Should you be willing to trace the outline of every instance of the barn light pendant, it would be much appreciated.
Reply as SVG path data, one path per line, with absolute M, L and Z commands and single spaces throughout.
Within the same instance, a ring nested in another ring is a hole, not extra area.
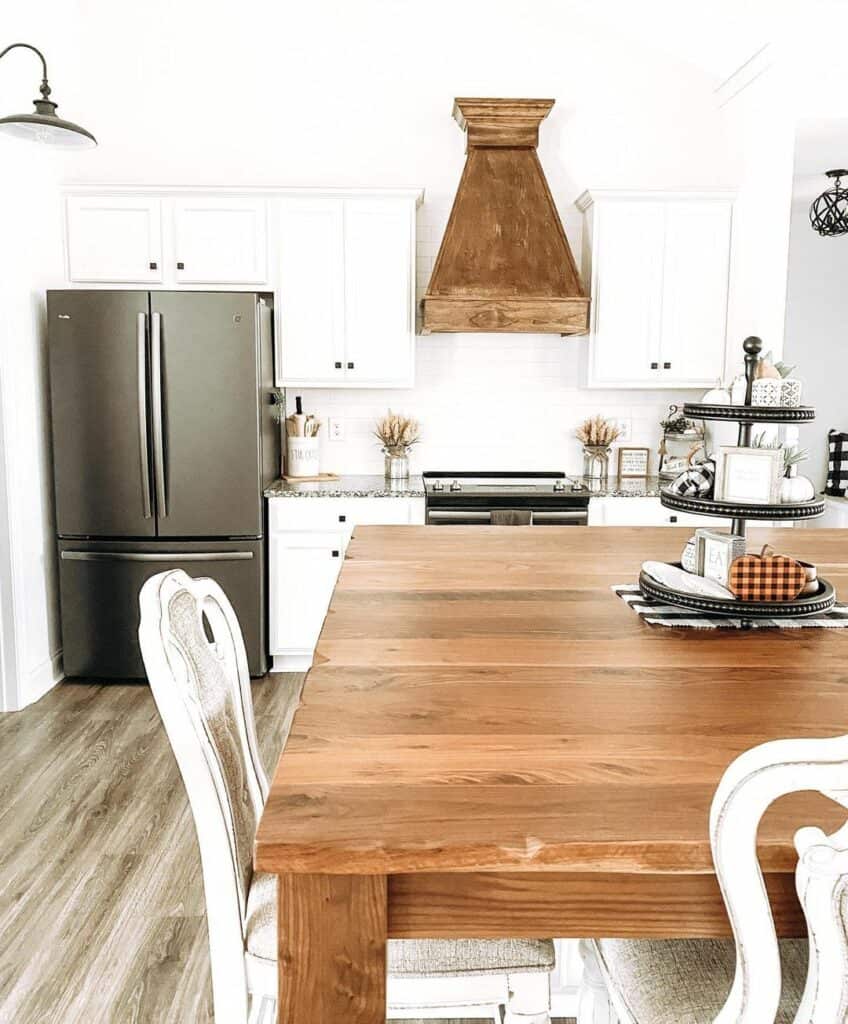
M 21 47 L 31 50 L 40 58 L 42 66 L 42 79 L 39 90 L 42 98 L 34 100 L 35 112 L 30 114 L 22 113 L 0 118 L 0 133 L 45 144 L 70 148 L 90 148 L 97 145 L 96 138 L 84 128 L 56 116 L 57 104 L 49 99 L 51 91 L 48 81 L 46 61 L 42 53 L 35 47 L 26 43 L 13 43 L 0 52 L 0 59 L 12 50 Z
M 812 204 L 810 208 L 810 219 L 813 229 L 824 237 L 848 234 L 848 190 L 841 188 L 841 177 L 848 177 L 848 169 L 834 169 L 826 172 L 826 176 L 834 180 L 834 184 L 823 192 Z

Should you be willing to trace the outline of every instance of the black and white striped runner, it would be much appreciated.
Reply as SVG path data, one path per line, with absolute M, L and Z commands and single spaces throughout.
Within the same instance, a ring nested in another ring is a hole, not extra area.
M 712 629 L 772 628 L 793 629 L 813 627 L 824 628 L 848 628 L 848 605 L 838 603 L 828 612 L 813 616 L 794 619 L 761 619 L 749 620 L 721 615 L 694 612 L 644 596 L 637 584 L 614 584 L 611 589 L 648 624 L 679 628 Z

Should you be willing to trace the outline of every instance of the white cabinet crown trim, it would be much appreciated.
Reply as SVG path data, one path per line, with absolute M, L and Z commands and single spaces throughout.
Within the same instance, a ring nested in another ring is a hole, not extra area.
M 331 197 L 335 198 L 356 197 L 363 198 L 382 197 L 414 200 L 418 206 L 424 199 L 424 188 L 419 186 L 375 187 L 355 187 L 327 186 L 321 187 L 276 185 L 254 186 L 222 186 L 150 185 L 115 183 L 82 183 L 66 182 L 61 187 L 62 195 L 97 196 L 122 196 L 145 197 L 193 196 L 224 197 L 251 196 L 272 198 L 278 196 L 310 198 Z

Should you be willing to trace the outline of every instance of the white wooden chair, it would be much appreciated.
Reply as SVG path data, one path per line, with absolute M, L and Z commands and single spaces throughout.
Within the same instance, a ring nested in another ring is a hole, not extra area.
M 713 799 L 710 824 L 713 858 L 735 940 L 603 940 L 581 943 L 585 970 L 579 1001 L 578 1024 L 792 1024 L 843 1024 L 848 1018 L 848 823 L 830 836 L 818 828 L 800 828 L 794 839 L 799 858 L 795 885 L 806 918 L 809 940 L 778 940 L 756 852 L 756 836 L 760 820 L 773 800 L 796 791 L 820 791 L 848 809 L 848 736 L 828 739 L 794 739 L 769 742 L 743 753 L 727 768 Z
M 272 1024 L 277 998 L 277 883 L 274 875 L 252 872 L 252 853 L 255 833 L 269 787 L 258 753 L 247 660 L 238 621 L 223 591 L 212 579 L 193 579 L 177 569 L 150 578 L 140 592 L 140 645 L 150 685 L 186 787 L 198 837 L 207 908 L 215 1017 L 223 1024 Z M 475 1017 L 511 1024 L 549 1024 L 550 974 L 555 962 L 552 940 L 409 940 L 388 942 L 388 997 L 390 1018 L 454 1016 Z

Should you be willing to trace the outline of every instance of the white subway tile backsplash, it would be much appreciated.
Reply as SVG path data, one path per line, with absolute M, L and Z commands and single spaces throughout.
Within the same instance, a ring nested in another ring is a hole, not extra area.
M 647 445 L 652 449 L 651 468 L 656 471 L 661 419 L 666 416 L 669 404 L 695 399 L 698 393 L 648 390 L 602 391 L 579 387 L 581 352 L 586 340 L 544 335 L 467 335 L 424 335 L 417 339 L 415 388 L 402 390 L 300 389 L 306 409 L 325 420 L 331 415 L 344 423 L 344 441 L 327 443 L 326 426 L 322 433 L 322 470 L 349 473 L 382 473 L 382 455 L 372 433 L 374 421 L 389 408 L 415 416 L 421 423 L 423 441 L 412 451 L 411 469 L 563 469 L 573 474 L 582 472 L 582 449 L 573 432 L 582 419 L 599 412 L 614 419 L 626 419 L 630 425 L 629 445 Z M 420 300 L 426 289 L 451 208 L 452 196 L 428 199 L 418 212 L 416 252 L 416 294 Z M 579 265 L 583 220 L 574 207 L 560 212 L 572 250 Z M 289 389 L 289 402 L 293 406 L 294 391 Z

